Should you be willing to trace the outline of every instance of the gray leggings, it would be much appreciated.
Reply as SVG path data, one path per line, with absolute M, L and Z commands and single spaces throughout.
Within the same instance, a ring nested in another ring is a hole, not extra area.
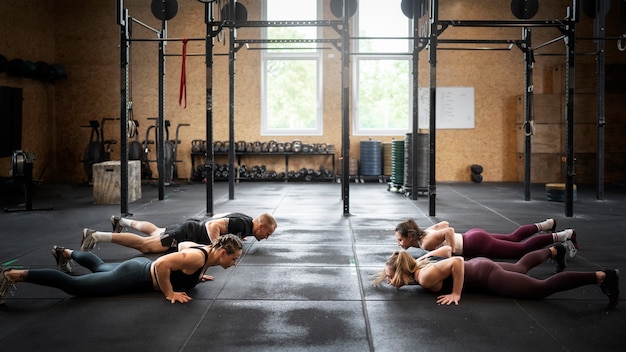
M 154 292 L 150 270 L 151 260 L 144 257 L 133 258 L 120 263 L 106 263 L 93 253 L 82 251 L 73 251 L 71 257 L 77 263 L 93 272 L 79 276 L 74 276 L 52 269 L 29 269 L 25 282 L 57 288 L 71 295 L 81 297 L 96 297 L 141 292 Z

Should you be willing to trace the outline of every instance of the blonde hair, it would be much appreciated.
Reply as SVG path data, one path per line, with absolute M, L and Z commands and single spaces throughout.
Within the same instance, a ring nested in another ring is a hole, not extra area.
M 395 251 L 386 261 L 385 266 L 394 271 L 394 274 L 390 281 L 390 284 L 397 287 L 409 284 L 415 282 L 414 273 L 432 262 L 429 258 L 425 258 L 418 260 L 414 259 L 408 252 L 403 250 L 404 251 Z M 387 279 L 386 273 L 383 269 L 374 280 L 374 285 L 379 285 Z
M 227 234 L 221 236 L 213 243 L 209 246 L 213 249 L 224 249 L 227 254 L 231 255 L 244 248 L 241 240 L 236 236 L 231 234 Z
M 266 212 L 259 215 L 257 218 L 262 223 L 266 225 L 271 226 L 275 229 L 277 227 L 277 223 L 276 220 L 272 214 Z

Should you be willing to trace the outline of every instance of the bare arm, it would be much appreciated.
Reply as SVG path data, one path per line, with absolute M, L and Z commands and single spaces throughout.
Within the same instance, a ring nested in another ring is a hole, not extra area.
M 448 227 L 438 230 L 427 231 L 421 242 L 423 249 L 430 251 L 434 250 L 443 245 L 448 245 L 453 249 L 455 244 L 454 237 L 454 230 L 452 227 Z
M 201 251 L 182 251 L 180 252 L 172 253 L 158 258 L 154 263 L 157 278 L 160 289 L 168 300 L 172 303 L 178 302 L 183 303 L 189 302 L 192 299 L 184 292 L 175 292 L 170 280 L 170 276 L 171 272 L 176 270 L 189 271 L 195 271 L 204 265 L 204 257 Z
M 215 219 L 217 220 L 212 220 L 206 223 L 207 230 L 211 243 L 215 243 L 219 238 L 221 235 L 225 234 L 227 230 L 226 227 L 226 219 Z
M 463 257 L 455 256 L 438 262 L 421 269 L 417 279 L 419 284 L 426 289 L 434 291 L 440 290 L 444 280 L 451 276 L 453 280 L 452 292 L 450 294 L 442 295 L 437 297 L 437 303 L 448 305 L 454 303 L 458 305 L 460 299 L 464 281 L 464 261 Z
M 451 247 L 446 245 L 438 248 L 423 255 L 416 259 L 418 260 L 418 261 L 427 257 L 434 256 L 447 258 L 452 257 L 452 251 Z

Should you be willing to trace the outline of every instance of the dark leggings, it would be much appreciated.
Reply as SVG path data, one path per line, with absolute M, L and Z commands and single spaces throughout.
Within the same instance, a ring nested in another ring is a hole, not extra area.
M 106 263 L 93 253 L 81 251 L 73 251 L 71 256 L 74 261 L 93 272 L 82 276 L 72 276 L 57 270 L 49 269 L 29 269 L 25 282 L 46 286 L 58 288 L 71 295 L 81 297 L 88 297 L 107 296 L 130 293 L 154 291 L 150 270 L 152 261 L 144 257 L 138 257 L 119 263 Z
M 537 299 L 546 297 L 554 293 L 592 284 L 597 284 L 596 272 L 560 272 L 542 280 L 525 275 L 529 270 L 545 261 L 550 255 L 550 249 L 540 249 L 527 254 L 516 263 L 495 262 L 486 258 L 474 258 L 465 262 L 464 266 L 465 272 L 464 291 L 479 291 L 492 293 L 503 297 Z
M 535 224 L 529 224 L 519 228 L 511 234 L 493 234 L 481 229 L 471 229 L 463 234 L 463 255 L 466 257 L 486 257 L 491 258 L 514 259 L 520 258 L 525 254 L 537 249 L 543 248 L 555 242 L 551 233 L 533 236 L 539 231 Z M 525 240 L 531 236 L 532 238 Z

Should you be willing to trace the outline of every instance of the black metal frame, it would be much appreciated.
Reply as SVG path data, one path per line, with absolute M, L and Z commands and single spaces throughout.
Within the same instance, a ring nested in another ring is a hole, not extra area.
M 429 216 L 435 216 L 436 182 L 435 164 L 436 130 L 436 62 L 438 50 L 469 50 L 456 48 L 438 48 L 440 43 L 473 44 L 507 44 L 508 48 L 482 48 L 486 50 L 509 50 L 516 44 L 525 54 L 525 93 L 524 110 L 526 130 L 525 153 L 524 200 L 530 200 L 530 166 L 532 109 L 532 70 L 534 58 L 531 36 L 531 28 L 558 28 L 565 35 L 546 44 L 564 39 L 567 47 L 565 56 L 567 65 L 566 86 L 566 160 L 567 164 L 566 187 L 566 216 L 573 216 L 573 179 L 575 175 L 573 146 L 575 74 L 575 28 L 579 18 L 579 0 L 573 0 L 565 20 L 517 20 L 513 21 L 491 20 L 439 20 L 439 0 L 430 0 L 428 11 L 429 34 L 425 37 L 420 35 L 419 17 L 419 6 L 414 6 L 414 37 L 413 64 L 414 96 L 417 96 L 419 53 L 425 48 L 429 48 L 430 78 L 430 108 L 429 135 L 430 139 L 429 206 Z M 245 43 L 284 43 L 305 42 L 330 43 L 341 51 L 342 68 L 341 72 L 342 100 L 342 160 L 349 160 L 350 150 L 349 125 L 349 86 L 350 44 L 348 11 L 348 1 L 343 1 L 343 17 L 339 20 L 305 21 L 213 21 L 213 2 L 204 2 L 205 10 L 206 37 L 190 40 L 206 40 L 206 83 L 207 89 L 206 140 L 209 147 L 213 142 L 213 53 L 214 39 L 223 29 L 230 29 L 229 72 L 230 79 L 229 102 L 229 143 L 234 146 L 234 84 L 236 53 Z M 138 39 L 130 40 L 128 28 L 130 24 L 127 10 L 123 9 L 123 0 L 118 0 L 118 22 L 120 26 L 122 83 L 121 98 L 121 120 L 122 200 L 121 213 L 127 213 L 127 174 L 128 149 L 126 138 L 129 107 L 128 96 L 128 68 L 130 42 Z M 340 39 L 299 40 L 236 39 L 236 29 L 240 27 L 267 27 L 271 26 L 332 26 L 340 35 Z M 604 39 L 604 15 L 599 15 L 596 24 L 597 32 L 593 39 L 598 41 L 598 140 L 597 199 L 603 199 L 604 118 Z M 448 40 L 438 38 L 448 27 L 523 27 L 523 36 L 521 40 L 470 40 L 466 39 Z M 159 44 L 159 140 L 163 141 L 163 73 L 164 41 L 182 40 L 165 38 L 166 20 L 162 19 Z M 211 148 L 207 148 L 205 167 L 207 171 L 207 214 L 213 215 L 213 172 L 214 156 Z M 343 162 L 342 167 L 342 195 L 344 216 L 349 215 L 349 163 Z M 163 199 L 162 160 L 163 149 L 157 146 L 159 167 L 159 200 Z M 418 135 L 418 99 L 413 100 L 413 137 Z M 229 176 L 229 198 L 234 199 L 234 176 Z M 417 143 L 413 143 L 413 165 L 417 165 L 419 154 Z M 230 168 L 234 165 L 235 157 L 234 147 L 229 153 Z M 598 14 L 604 14 L 604 2 L 598 1 Z M 236 18 L 235 13 L 236 6 L 230 6 L 230 18 Z M 412 185 L 418 185 L 417 173 L 413 172 Z M 413 192 L 413 199 L 417 199 L 417 192 Z M 236 0 L 231 0 L 232 5 L 236 5 Z

